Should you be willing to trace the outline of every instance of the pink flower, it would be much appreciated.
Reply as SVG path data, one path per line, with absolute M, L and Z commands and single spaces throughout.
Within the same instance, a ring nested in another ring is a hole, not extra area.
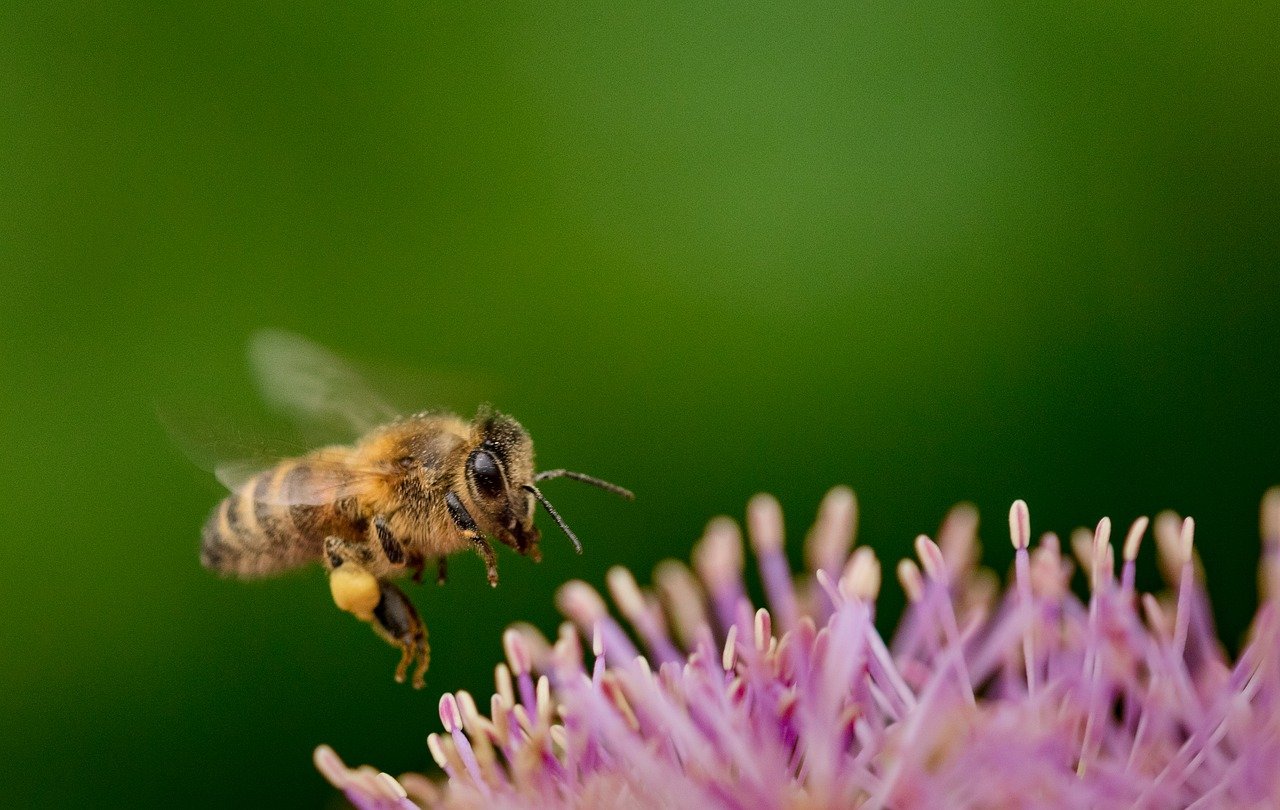
M 671 560 L 658 566 L 653 590 L 642 590 L 625 568 L 609 572 L 608 588 L 644 653 L 590 585 L 570 581 L 559 592 L 559 605 L 569 619 L 552 644 L 530 627 L 516 626 L 503 635 L 508 662 L 497 665 L 497 690 L 482 711 L 469 693 L 445 694 L 439 703 L 445 734 L 431 734 L 428 747 L 447 778 L 438 784 L 413 774 L 397 780 L 370 769 L 348 770 L 327 746 L 315 753 L 320 771 L 360 808 L 673 807 L 1056 808 L 1275 807 L 1280 800 L 1280 634 L 1280 489 L 1269 491 L 1263 505 L 1262 601 L 1243 652 L 1232 663 L 1216 638 L 1193 544 L 1194 522 L 1165 512 L 1153 521 L 1157 556 L 1172 593 L 1164 599 L 1134 591 L 1134 562 L 1149 522 L 1140 518 L 1121 540 L 1119 572 L 1109 519 L 1071 537 L 1071 550 L 1087 576 L 1090 598 L 1083 602 L 1068 587 L 1074 566 L 1055 535 L 1045 534 L 1033 549 L 1027 504 L 1016 501 L 1009 516 L 1016 557 L 1012 586 L 1002 592 L 995 574 L 978 566 L 977 513 L 965 505 L 951 510 L 936 539 L 917 538 L 917 560 L 902 560 L 896 570 L 910 603 L 891 641 L 883 639 L 873 623 L 882 570 L 869 547 L 852 548 L 856 506 L 849 489 L 829 492 L 805 544 L 808 572 L 794 579 L 784 556 L 782 514 L 775 499 L 758 495 L 748 507 L 748 527 L 769 607 L 754 609 L 743 585 L 744 550 L 737 526 L 725 518 L 714 520 L 693 552 L 693 570 Z

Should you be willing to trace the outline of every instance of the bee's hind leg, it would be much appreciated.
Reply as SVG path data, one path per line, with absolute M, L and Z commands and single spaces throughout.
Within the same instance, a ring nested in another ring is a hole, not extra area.
M 378 635 L 403 652 L 396 673 L 396 682 L 404 682 L 409 666 L 418 661 L 412 681 L 414 688 L 419 689 L 424 686 L 424 675 L 430 659 L 426 629 L 408 597 L 394 584 L 378 580 L 366 567 L 369 555 L 367 545 L 350 543 L 336 537 L 328 537 L 325 543 L 324 563 L 328 571 L 332 597 L 339 608 L 370 624 Z
M 367 545 L 350 542 L 334 536 L 325 539 L 323 562 L 329 573 L 329 583 L 333 600 L 339 608 L 356 616 L 364 621 L 371 621 L 373 613 L 381 598 L 378 581 L 369 571 L 367 567 L 372 560 L 372 556 Z
M 379 636 L 403 652 L 395 674 L 396 682 L 404 682 L 408 668 L 416 659 L 417 663 L 411 683 L 416 690 L 424 687 L 424 676 L 430 662 L 430 652 L 426 629 L 411 601 L 397 586 L 388 582 L 379 582 L 381 599 L 373 612 L 372 626 Z

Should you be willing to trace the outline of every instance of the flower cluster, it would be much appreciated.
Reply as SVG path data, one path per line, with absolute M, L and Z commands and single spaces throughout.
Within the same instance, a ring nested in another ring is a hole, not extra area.
M 526 625 L 508 629 L 487 716 L 466 691 L 441 697 L 443 732 L 429 737 L 429 751 L 447 776 L 440 784 L 411 773 L 398 780 L 369 768 L 348 769 L 327 746 L 316 751 L 317 767 L 358 808 L 636 808 L 965 807 L 998 808 L 1271 807 L 1280 801 L 1280 489 L 1269 492 L 1263 503 L 1262 599 L 1245 647 L 1233 663 L 1217 640 L 1193 542 L 1194 522 L 1166 512 L 1150 523 L 1169 596 L 1137 593 L 1134 562 L 1150 521 L 1139 519 L 1119 542 L 1120 569 L 1109 519 L 1069 537 L 1069 553 L 1052 533 L 1032 547 L 1028 509 L 1020 500 L 1009 512 L 1015 565 L 1009 589 L 978 563 L 977 514 L 970 506 L 953 508 L 936 537 L 916 539 L 917 560 L 902 560 L 895 571 L 910 601 L 896 632 L 886 641 L 874 624 L 881 565 L 868 547 L 853 548 L 856 507 L 851 491 L 839 487 L 826 496 L 804 547 L 808 572 L 794 578 L 784 553 L 782 513 L 775 499 L 759 495 L 748 507 L 748 530 L 769 607 L 754 608 L 745 589 L 743 543 L 733 521 L 713 520 L 694 552 L 692 569 L 672 560 L 658 566 L 653 589 L 642 589 L 624 568 L 608 573 L 609 592 L 632 633 L 610 614 L 601 596 L 583 582 L 568 582 L 559 593 L 560 610 L 569 618 L 553 643 Z M 1077 563 L 1088 585 L 1088 601 L 1075 596 L 1070 584 Z

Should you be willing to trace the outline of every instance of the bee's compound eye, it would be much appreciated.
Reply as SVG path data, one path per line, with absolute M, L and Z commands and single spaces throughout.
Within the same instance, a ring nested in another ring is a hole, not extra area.
M 493 498 L 501 494 L 503 489 L 501 474 L 496 461 L 488 451 L 478 450 L 471 455 L 469 462 L 473 480 L 478 491 L 483 496 Z

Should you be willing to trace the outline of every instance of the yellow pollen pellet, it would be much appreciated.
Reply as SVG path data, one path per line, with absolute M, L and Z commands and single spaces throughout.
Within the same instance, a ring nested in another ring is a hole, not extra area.
M 380 599 L 380 589 L 376 578 L 366 571 L 348 568 L 333 570 L 328 578 L 333 599 L 339 608 L 352 614 L 365 621 L 369 621 Z

